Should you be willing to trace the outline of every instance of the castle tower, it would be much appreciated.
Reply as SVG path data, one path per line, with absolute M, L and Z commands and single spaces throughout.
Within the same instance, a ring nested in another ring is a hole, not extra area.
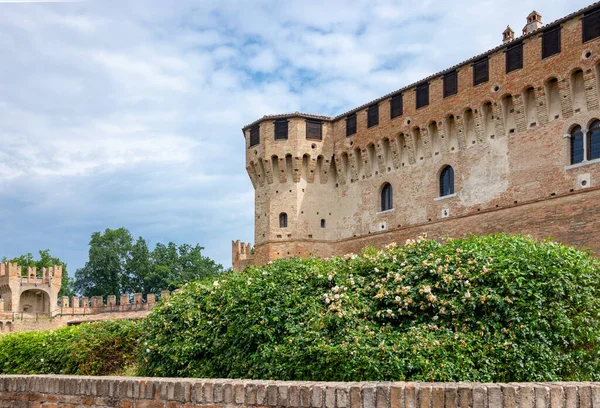
M 62 270 L 62 266 L 53 266 L 49 268 L 43 268 L 39 273 L 36 267 L 27 267 L 26 273 L 23 277 L 21 266 L 14 263 L 0 263 L 0 299 L 2 300 L 4 312 L 15 312 L 48 314 L 57 308 L 58 296 L 61 286 Z
M 243 129 L 246 142 L 246 168 L 255 190 L 255 261 L 260 264 L 272 259 L 287 257 L 300 254 L 286 243 L 293 242 L 295 247 L 321 239 L 331 239 L 333 232 L 328 234 L 327 219 L 332 211 L 336 179 L 335 168 L 332 160 L 333 150 L 333 124 L 325 117 L 295 113 L 294 114 L 265 117 Z M 327 201 L 328 196 L 332 202 Z

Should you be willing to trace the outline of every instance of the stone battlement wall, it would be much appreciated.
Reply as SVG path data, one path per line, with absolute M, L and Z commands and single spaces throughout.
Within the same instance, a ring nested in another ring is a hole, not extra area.
M 62 297 L 60 305 L 50 313 L 0 312 L 0 333 L 6 333 L 16 331 L 26 331 L 51 330 L 70 325 L 94 321 L 124 319 L 142 319 L 157 305 L 156 295 L 136 293 L 137 294 L 121 294 L 118 305 L 116 296 L 112 295 L 106 296 L 106 303 L 103 296 L 83 297 Z M 167 298 L 171 295 L 171 291 L 162 291 L 160 298 Z
M 335 408 L 600 408 L 600 386 L 596 383 L 519 383 L 497 384 L 462 383 L 368 382 L 355 383 L 301 382 L 213 379 L 177 379 L 118 377 L 30 376 L 0 376 L 0 407 L 40 408 L 47 407 L 100 406 L 130 408 L 176 408 L 202 406 L 209 408 L 260 407 Z

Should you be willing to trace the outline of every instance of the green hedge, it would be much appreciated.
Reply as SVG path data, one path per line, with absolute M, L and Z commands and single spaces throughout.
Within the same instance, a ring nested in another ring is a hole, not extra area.
M 600 326 L 599 321 L 600 277 L 598 260 L 582 252 L 550 241 L 538 242 L 525 237 L 500 234 L 447 241 L 442 243 L 420 238 L 402 247 L 390 247 L 384 250 L 367 249 L 362 254 L 329 259 L 281 260 L 265 266 L 185 285 L 182 292 L 161 303 L 143 323 L 142 337 L 138 351 L 138 362 L 141 375 L 337 381 L 392 380 L 460 381 L 521 381 L 598 380 L 600 376 L 599 351 Z
M 123 374 L 135 361 L 135 350 L 141 331 L 140 321 L 118 320 L 82 324 L 50 331 L 35 332 L 13 333 L 0 336 L 0 374 L 64 374 L 97 375 Z

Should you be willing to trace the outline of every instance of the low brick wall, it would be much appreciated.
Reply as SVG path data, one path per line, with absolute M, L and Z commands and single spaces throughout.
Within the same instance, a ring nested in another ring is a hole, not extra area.
M 337 408 L 600 408 L 600 383 L 512 383 L 508 384 L 367 382 L 361 383 L 291 382 L 276 381 L 177 379 L 120 377 L 29 376 L 0 376 L 0 407 L 16 407 L 23 408 L 92 406 L 134 408 L 184 408 L 198 406 L 210 408 L 259 407 Z

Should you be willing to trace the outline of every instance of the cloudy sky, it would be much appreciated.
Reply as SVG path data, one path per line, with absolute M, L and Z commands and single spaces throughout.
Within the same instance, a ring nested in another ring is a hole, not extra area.
M 244 144 L 240 128 L 265 114 L 300 111 L 328 115 L 338 114 L 497 46 L 507 23 L 520 33 L 528 13 L 536 9 L 547 23 L 585 6 L 592 0 L 244 0 L 92 0 L 75 2 L 0 0 L 0 255 L 11 257 L 45 248 L 68 263 L 71 274 L 86 262 L 90 233 L 108 228 L 127 227 L 134 236 L 144 236 L 153 247 L 156 242 L 198 243 L 206 248 L 205 253 L 229 267 L 232 239 L 253 240 L 253 190 L 244 168 Z

